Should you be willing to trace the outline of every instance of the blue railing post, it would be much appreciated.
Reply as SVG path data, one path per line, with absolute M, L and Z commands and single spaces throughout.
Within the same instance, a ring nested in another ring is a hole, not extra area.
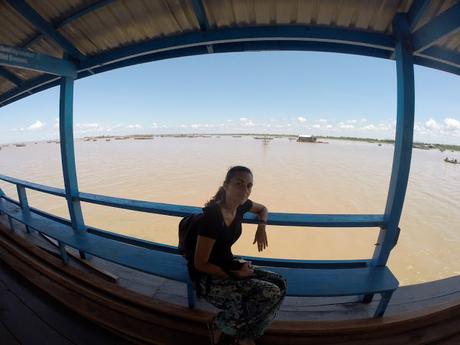
M 72 227 L 76 233 L 84 233 L 86 229 L 84 222 L 79 197 L 78 199 L 79 192 L 78 188 L 76 168 L 74 148 L 73 129 L 73 93 L 74 79 L 71 77 L 62 77 L 60 88 L 60 111 L 59 118 L 61 155 L 66 198 L 68 206 Z M 80 250 L 80 256 L 85 259 L 85 253 Z
M 0 198 L 4 196 L 5 194 L 1 188 L 0 189 Z M 1 209 L 0 211 L 0 215 L 4 214 L 3 213 Z
M 29 210 L 30 212 L 28 201 L 25 187 L 21 185 L 17 185 L 16 184 L 18 197 L 22 211 L 26 214 L 29 214 Z M 25 225 L 26 229 L 27 232 L 30 233 L 30 230 L 28 225 Z
M 414 76 L 412 43 L 408 20 L 405 14 L 397 14 L 393 21 L 393 28 L 396 40 L 395 47 L 396 66 L 397 76 L 397 113 L 396 136 L 391 177 L 384 216 L 384 226 L 380 231 L 379 236 L 372 260 L 372 265 L 378 266 L 382 266 L 386 265 L 390 252 L 396 243 L 399 235 L 399 229 L 398 227 L 404 202 L 410 168 L 413 140 L 414 118 Z

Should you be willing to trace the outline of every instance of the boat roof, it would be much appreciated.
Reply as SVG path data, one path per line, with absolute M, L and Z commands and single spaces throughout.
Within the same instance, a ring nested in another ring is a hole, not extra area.
M 8 65 L 7 60 L 12 48 L 24 56 L 31 52 L 50 61 L 69 62 L 75 67 L 77 79 L 113 69 L 145 62 L 192 55 L 232 52 L 271 50 L 322 51 L 361 55 L 389 59 L 394 59 L 395 41 L 392 24 L 397 13 L 403 13 L 408 18 L 415 64 L 460 75 L 460 1 L 454 0 L 425 1 L 421 0 L 385 0 L 379 1 L 361 0 L 347 1 L 285 0 L 281 1 L 263 0 L 156 0 L 92 0 L 0 0 L 0 107 L 58 84 L 61 73 L 44 73 L 33 65 L 17 69 L 17 64 Z

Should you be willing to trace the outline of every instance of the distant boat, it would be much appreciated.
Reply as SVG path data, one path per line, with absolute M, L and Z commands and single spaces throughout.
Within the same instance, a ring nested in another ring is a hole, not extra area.
M 16 147 L 24 147 L 27 145 L 25 144 L 21 144 L 23 143 L 19 144 L 15 144 Z
M 317 139 L 315 136 L 311 135 L 299 135 L 297 139 L 297 142 L 305 142 L 314 143 L 318 140 Z
M 449 159 L 448 157 L 445 157 L 444 161 L 448 163 L 455 164 L 460 164 L 460 160 L 459 162 L 458 160 L 453 158 Z

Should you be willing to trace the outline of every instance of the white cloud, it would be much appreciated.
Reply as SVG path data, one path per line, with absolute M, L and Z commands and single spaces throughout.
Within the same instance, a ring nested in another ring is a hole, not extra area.
M 434 119 L 430 118 L 429 120 L 425 122 L 425 127 L 431 130 L 436 130 L 440 129 L 440 127 Z
M 240 125 L 246 127 L 252 127 L 256 125 L 249 119 L 245 117 L 242 117 L 238 120 L 240 120 Z
M 362 118 L 360 121 L 360 123 L 366 123 L 367 121 L 367 119 L 366 118 Z
M 319 128 L 322 127 L 318 124 L 315 124 L 311 127 L 315 128 Z
M 298 118 L 297 116 L 297 120 L 301 123 L 303 123 L 307 121 L 307 119 L 303 117 L 299 116 Z
M 353 129 L 354 127 L 354 125 L 350 124 L 346 124 L 342 122 L 339 123 L 339 128 L 344 129 Z
M 152 128 L 158 128 L 159 127 L 157 123 L 155 121 L 152 125 Z
M 320 119 L 316 122 L 325 123 L 329 120 L 325 119 Z
M 421 134 L 423 135 L 427 133 L 425 125 L 421 124 L 423 123 L 417 122 L 414 125 L 414 131 L 419 134 Z
M 137 124 L 131 124 L 126 127 L 129 129 L 141 129 L 142 127 L 141 125 Z
M 76 126 L 77 129 L 86 130 L 98 129 L 99 128 L 99 124 L 97 123 L 77 123 Z
M 357 123 L 357 120 L 353 120 L 355 119 L 351 120 L 347 120 L 346 123 L 350 124 L 354 124 Z
M 460 130 L 460 121 L 457 120 L 452 118 L 448 118 L 444 119 L 444 121 L 446 130 L 451 131 L 455 131 Z
M 39 130 L 45 127 L 45 123 L 40 122 L 42 121 L 37 120 L 36 122 L 26 128 L 26 130 L 32 131 L 37 130 Z
M 362 127 L 362 129 L 369 130 L 376 130 L 377 128 L 375 125 L 371 124 L 369 125 L 365 125 L 367 126 Z
M 85 133 L 103 131 L 104 129 L 97 123 L 77 123 L 75 126 L 75 132 L 78 133 Z

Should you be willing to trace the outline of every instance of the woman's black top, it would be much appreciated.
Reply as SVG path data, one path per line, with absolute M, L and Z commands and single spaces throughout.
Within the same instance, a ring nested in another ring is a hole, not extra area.
M 217 204 L 203 208 L 203 216 L 198 220 L 194 226 L 196 226 L 197 235 L 210 238 L 215 240 L 208 262 L 218 266 L 227 272 L 231 270 L 238 270 L 241 265 L 234 261 L 234 257 L 230 247 L 238 240 L 241 235 L 242 229 L 241 225 L 244 214 L 252 208 L 253 202 L 248 199 L 246 202 L 238 207 L 233 222 L 228 226 L 226 225 L 222 214 L 220 208 Z M 195 281 L 199 278 L 200 274 L 194 267 L 194 262 L 189 267 L 190 277 Z

